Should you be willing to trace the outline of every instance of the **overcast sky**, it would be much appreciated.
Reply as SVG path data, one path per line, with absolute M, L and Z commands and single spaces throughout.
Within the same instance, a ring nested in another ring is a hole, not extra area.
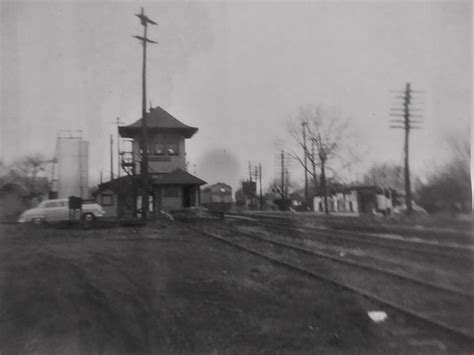
M 47 157 L 53 157 L 57 130 L 82 129 L 86 140 L 90 141 L 90 181 L 97 182 L 101 170 L 107 175 L 109 171 L 108 143 L 110 133 L 116 134 L 115 117 L 128 124 L 141 116 L 141 46 L 131 35 L 143 33 L 135 14 L 143 5 L 148 16 L 158 22 L 159 27 L 149 27 L 149 37 L 160 43 L 149 48 L 148 101 L 154 106 L 159 105 L 186 124 L 198 127 L 199 131 L 187 144 L 187 156 L 191 166 L 190 170 L 211 183 L 222 181 L 235 184 L 247 175 L 247 161 L 262 162 L 265 182 L 278 175 L 277 156 L 279 146 L 288 140 L 287 122 L 301 106 L 311 104 L 337 107 L 350 120 L 360 139 L 360 147 L 365 152 L 359 171 L 379 161 L 402 162 L 403 132 L 389 128 L 389 109 L 397 105 L 390 90 L 403 89 L 407 81 L 415 89 L 424 90 L 423 100 L 424 130 L 414 132 L 411 139 L 413 172 L 421 176 L 448 157 L 444 141 L 447 136 L 470 135 L 471 109 L 471 22 L 472 10 L 470 1 L 325 1 L 192 1 L 153 2 L 105 1 L 1 1 L 1 133 L 0 156 L 6 163 L 27 154 L 40 153 Z M 289 173 L 295 178 L 302 177 L 302 170 L 294 162 Z

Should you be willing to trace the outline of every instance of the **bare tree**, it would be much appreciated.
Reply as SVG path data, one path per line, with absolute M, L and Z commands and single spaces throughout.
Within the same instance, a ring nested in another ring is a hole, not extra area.
M 452 155 L 451 158 L 450 165 L 459 175 L 459 179 L 463 181 L 467 185 L 471 180 L 470 170 L 471 154 L 471 147 L 470 134 L 462 134 L 464 135 L 453 136 L 447 137 L 447 144 Z
M 349 132 L 349 125 L 347 121 L 338 110 L 325 108 L 320 106 L 315 107 L 311 106 L 307 106 L 300 109 L 296 117 L 290 124 L 290 133 L 298 148 L 291 153 L 292 157 L 301 164 L 313 181 L 315 192 L 319 190 L 323 194 L 325 213 L 329 213 L 327 198 L 327 191 L 328 173 L 335 178 L 337 170 L 346 168 L 350 163 L 351 158 L 346 155 L 347 151 Z M 305 128 L 306 139 L 305 143 L 303 132 L 303 124 Z M 304 164 L 305 155 L 309 164 Z M 319 179 L 316 173 L 319 168 Z
M 38 174 L 38 172 L 42 170 L 46 164 L 46 160 L 41 155 L 37 154 L 35 155 L 31 155 L 20 159 L 13 163 L 13 169 L 21 173 L 22 176 L 34 176 Z
M 290 178 L 287 170 L 285 175 L 284 173 L 283 191 L 282 189 L 281 178 L 275 178 L 270 181 L 266 190 L 266 194 L 271 194 L 278 195 L 282 199 L 287 199 L 290 192 L 299 189 L 300 187 L 294 180 Z
M 431 212 L 443 210 L 449 210 L 453 212 L 470 212 L 472 209 L 472 192 L 470 170 L 470 139 L 468 134 L 455 137 L 451 137 L 447 139 L 447 145 L 451 152 L 451 156 L 448 162 L 442 166 L 437 167 L 430 175 L 427 182 L 421 188 L 419 194 L 419 201 L 422 206 Z
M 397 191 L 404 191 L 404 168 L 400 165 L 393 163 L 376 163 L 370 167 L 363 177 L 363 183 L 368 184 L 372 184 L 386 188 L 391 188 Z
M 49 164 L 51 163 L 42 156 L 36 153 L 36 155 L 32 155 L 21 158 L 16 161 L 11 165 L 9 174 L 15 177 L 23 182 L 29 191 L 32 196 L 43 192 L 38 190 L 44 190 L 44 186 L 38 186 L 38 178 L 40 173 L 45 174 Z

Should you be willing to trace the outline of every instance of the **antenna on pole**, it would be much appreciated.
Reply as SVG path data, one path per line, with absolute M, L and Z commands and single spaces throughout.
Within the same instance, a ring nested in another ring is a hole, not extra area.
M 141 174 L 142 190 L 142 219 L 146 221 L 149 204 L 149 198 L 148 165 L 148 142 L 147 123 L 146 100 L 146 53 L 147 43 L 158 43 L 147 38 L 147 30 L 148 24 L 157 25 L 157 23 L 153 21 L 146 16 L 142 6 L 140 14 L 134 14 L 141 20 L 141 24 L 144 28 L 144 32 L 143 36 L 132 36 L 142 42 L 143 50 L 142 75 L 142 119 L 141 130 L 142 130 L 141 145 L 140 143 L 142 155 L 140 174 Z

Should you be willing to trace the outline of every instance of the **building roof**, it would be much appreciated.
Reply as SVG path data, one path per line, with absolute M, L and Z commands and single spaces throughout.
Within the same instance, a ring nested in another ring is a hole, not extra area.
M 375 185 L 354 185 L 345 187 L 344 185 L 339 185 L 336 187 L 330 186 L 327 190 L 327 195 L 330 196 L 338 193 L 342 193 L 346 194 L 352 191 L 356 191 L 360 194 L 382 194 L 390 190 L 392 197 L 401 195 L 393 188 L 385 188 Z M 323 195 L 321 191 L 319 191 L 315 196 L 321 197 Z
M 198 130 L 198 128 L 186 125 L 174 117 L 162 108 L 158 106 L 154 108 L 151 108 L 147 116 L 147 127 L 149 131 L 154 133 L 161 132 L 172 132 L 184 135 L 185 138 L 191 138 Z M 135 122 L 129 125 L 119 127 L 119 132 L 122 137 L 134 138 L 132 137 L 141 133 L 142 117 Z
M 206 185 L 205 181 L 181 169 L 177 169 L 169 173 L 159 174 L 149 174 L 149 183 L 157 185 Z M 95 194 L 108 189 L 117 190 L 117 189 L 126 190 L 132 188 L 138 188 L 141 184 L 141 176 L 137 175 L 129 176 L 127 175 L 99 184 L 98 189 Z
M 177 169 L 167 174 L 160 175 L 153 179 L 153 183 L 159 185 L 202 185 L 206 184 L 206 182 L 187 172 L 181 169 Z
M 302 202 L 304 199 L 304 197 L 302 195 L 297 192 L 292 192 L 294 193 L 290 193 L 289 196 L 290 199 L 293 200 Z

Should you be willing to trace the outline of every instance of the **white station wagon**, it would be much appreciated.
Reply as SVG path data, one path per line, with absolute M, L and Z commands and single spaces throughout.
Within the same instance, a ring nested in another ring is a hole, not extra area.
M 21 223 L 31 222 L 36 224 L 40 224 L 44 222 L 61 221 L 66 221 L 70 219 L 69 200 L 67 199 L 55 199 L 53 200 L 47 200 L 43 201 L 35 208 L 27 210 L 20 215 L 18 222 Z M 105 213 L 104 209 L 98 204 L 93 202 L 89 204 L 87 201 L 82 203 L 82 213 L 81 218 L 86 221 L 92 221 L 98 217 L 102 217 Z

